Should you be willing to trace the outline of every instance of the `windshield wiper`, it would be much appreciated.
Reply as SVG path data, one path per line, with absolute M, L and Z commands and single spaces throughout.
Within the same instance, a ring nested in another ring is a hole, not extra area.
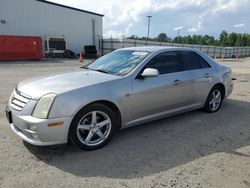
M 90 68 L 86 66 L 81 66 L 83 67 L 79 67 L 81 68 L 89 70 L 96 71 L 95 69 Z
M 101 69 L 93 69 L 86 66 L 87 67 L 84 66 L 82 67 L 80 68 L 82 68 L 94 71 L 96 71 L 108 74 L 115 74 L 112 72 Z
M 111 74 L 113 74 L 111 72 L 101 69 L 93 69 L 93 70 L 104 73 Z
M 87 69 L 91 69 L 89 68 L 85 65 L 80 67 L 80 68 Z

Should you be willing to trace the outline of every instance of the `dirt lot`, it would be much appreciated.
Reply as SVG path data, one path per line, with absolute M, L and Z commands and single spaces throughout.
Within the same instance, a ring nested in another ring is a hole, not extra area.
M 147 124 L 118 131 L 109 144 L 100 150 L 92 151 L 80 151 L 71 146 L 67 145 L 48 147 L 34 147 L 24 142 L 11 132 L 4 114 L 4 109 L 11 92 L 19 81 L 34 76 L 76 68 L 80 66 L 77 61 L 65 61 L 59 60 L 35 62 L 0 63 L 0 172 L 0 187 L 128 187 L 216 187 L 250 187 L 250 58 L 220 62 L 231 66 L 237 79 L 234 83 L 234 90 L 232 95 L 227 99 L 219 112 L 212 114 L 195 111 Z

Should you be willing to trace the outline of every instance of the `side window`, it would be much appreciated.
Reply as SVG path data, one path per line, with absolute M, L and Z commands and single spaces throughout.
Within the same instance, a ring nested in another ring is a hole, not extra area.
M 181 53 L 184 69 L 185 70 L 193 70 L 205 68 L 211 67 L 210 66 L 204 59 L 194 52 L 188 51 L 182 51 Z
M 153 68 L 158 69 L 158 70 L 160 74 L 164 74 L 176 72 L 180 71 L 180 69 L 178 60 L 178 56 L 176 52 L 166 52 L 159 54 L 152 59 L 146 66 L 146 68 Z
M 199 57 L 200 61 L 201 68 L 207 68 L 211 67 L 203 58 L 198 55 L 197 56 Z
M 181 53 L 184 69 L 185 70 L 191 70 L 200 69 L 200 65 L 198 56 L 195 55 L 195 53 L 187 51 L 182 51 Z

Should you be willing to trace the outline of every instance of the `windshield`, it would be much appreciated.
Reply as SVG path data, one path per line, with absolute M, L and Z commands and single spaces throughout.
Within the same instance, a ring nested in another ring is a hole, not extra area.
M 116 75 L 120 75 L 122 76 L 127 74 L 135 68 L 135 67 L 150 53 L 145 51 L 125 50 L 118 50 L 120 51 L 115 51 L 108 54 L 98 59 L 84 67 L 82 68 L 85 68 L 102 72 Z

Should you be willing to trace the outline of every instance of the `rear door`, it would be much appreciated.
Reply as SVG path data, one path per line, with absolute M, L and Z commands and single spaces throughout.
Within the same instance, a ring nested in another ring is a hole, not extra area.
M 180 54 L 182 60 L 183 66 L 183 73 L 184 73 L 182 78 L 183 80 L 184 91 L 185 95 L 184 96 L 184 100 L 186 105 L 203 105 L 205 102 L 207 96 L 210 89 L 213 75 L 213 71 L 210 65 L 199 55 L 195 52 L 191 51 L 181 51 Z

